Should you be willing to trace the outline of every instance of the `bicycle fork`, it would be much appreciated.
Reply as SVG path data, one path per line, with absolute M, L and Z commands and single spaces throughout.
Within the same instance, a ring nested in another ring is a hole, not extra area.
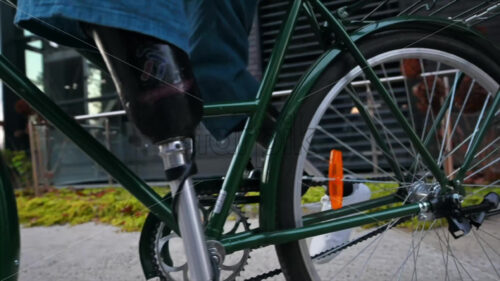
M 191 280 L 202 281 L 217 281 L 217 275 L 210 257 L 208 251 L 202 223 L 198 206 L 198 202 L 191 178 L 186 170 L 192 165 L 193 142 L 191 138 L 182 138 L 171 140 L 159 145 L 160 155 L 162 158 L 165 171 L 173 196 L 176 209 L 180 234 L 183 242 Z

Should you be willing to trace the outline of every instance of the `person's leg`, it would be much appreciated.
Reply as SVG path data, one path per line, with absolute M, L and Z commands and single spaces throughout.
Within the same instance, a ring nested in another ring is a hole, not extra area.
M 258 81 L 247 71 L 249 47 L 248 36 L 252 25 L 257 3 L 257 0 L 213 1 L 187 0 L 185 4 L 185 11 L 189 24 L 189 51 L 195 76 L 199 84 L 202 97 L 206 103 L 237 101 L 247 101 L 255 98 L 259 85 Z M 208 118 L 203 121 L 205 125 L 216 138 L 221 140 L 234 130 L 241 126 L 244 117 Z
M 125 109 L 131 119 L 142 133 L 151 139 L 155 144 L 174 137 L 192 137 L 195 129 L 201 119 L 202 109 L 202 103 L 196 83 L 190 67 L 188 55 L 173 45 L 152 37 L 130 31 L 96 25 L 85 24 L 85 26 L 90 35 L 94 40 L 111 74 Z
M 18 26 L 59 44 L 82 49 L 93 49 L 94 42 L 85 32 L 81 27 L 82 22 L 133 31 L 166 41 L 186 51 L 188 43 L 188 35 L 186 23 L 186 18 L 184 14 L 183 0 L 150 0 L 146 1 L 126 0 L 113 1 L 93 0 L 18 0 L 15 21 Z
M 213 265 L 209 255 L 199 212 L 197 199 L 190 176 L 193 172 L 192 162 L 194 130 L 201 118 L 202 106 L 187 54 L 173 45 L 155 38 L 129 31 L 96 25 L 86 24 L 85 28 L 97 46 L 110 72 L 125 109 L 131 119 L 142 133 L 158 144 L 163 161 L 166 177 L 173 194 L 180 232 L 183 238 L 190 275 L 193 279 L 207 281 L 215 279 Z

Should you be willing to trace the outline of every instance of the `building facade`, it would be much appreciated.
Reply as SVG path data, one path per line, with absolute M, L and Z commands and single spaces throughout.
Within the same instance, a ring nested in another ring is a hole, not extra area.
M 122 107 L 119 101 L 110 76 L 83 58 L 75 51 L 45 40 L 27 32 L 18 29 L 12 24 L 14 9 L 4 4 L 0 7 L 1 23 L 1 51 L 38 86 L 69 114 L 76 117 L 83 126 L 137 173 L 148 181 L 163 181 L 163 174 L 156 147 L 144 139 L 124 115 L 107 113 L 120 111 Z M 3 121 L 5 147 L 12 150 L 34 150 L 39 157 L 37 167 L 40 178 L 50 184 L 61 185 L 106 183 L 110 181 L 107 174 L 57 131 L 41 121 L 32 126 L 37 140 L 33 145 L 28 136 L 28 118 L 22 103 L 7 87 L 3 86 Z M 289 1 L 285 0 L 260 1 L 254 26 L 250 35 L 250 54 L 249 69 L 256 78 L 260 79 L 263 69 L 267 63 Z M 284 63 L 275 91 L 286 92 L 292 89 L 300 77 L 323 51 L 317 43 L 305 17 L 301 17 Z M 200 173 L 205 176 L 224 173 L 228 165 L 238 141 L 238 134 L 231 135 L 227 140 L 218 143 L 202 126 L 197 133 L 197 154 Z M 396 16 L 413 2 L 409 0 L 391 0 L 373 15 L 375 19 Z M 479 30 L 500 44 L 500 25 L 498 19 L 482 26 Z M 365 153 L 369 157 L 377 157 L 378 153 L 368 141 L 359 143 L 356 149 Z M 368 169 L 354 160 L 350 161 L 347 153 L 346 167 L 357 170 Z M 331 10 L 343 6 L 350 1 L 323 1 Z M 254 165 L 258 166 L 262 164 L 264 151 L 257 149 L 253 157 Z M 281 95 L 273 101 L 278 109 L 286 101 L 286 95 Z M 403 153 L 398 157 L 404 161 L 411 161 L 410 156 Z M 401 134 L 401 142 L 406 142 L 405 135 Z M 331 126 L 343 126 L 340 122 Z M 457 9 L 464 8 L 457 5 Z M 394 133 L 398 134 L 396 127 Z

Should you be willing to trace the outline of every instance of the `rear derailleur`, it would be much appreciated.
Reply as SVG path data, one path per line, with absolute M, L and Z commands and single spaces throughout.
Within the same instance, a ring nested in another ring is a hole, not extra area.
M 500 197 L 497 193 L 489 192 L 480 204 L 462 207 L 463 197 L 457 193 L 447 194 L 430 199 L 431 209 L 433 219 L 446 218 L 448 223 L 448 228 L 452 236 L 457 239 L 469 233 L 473 226 L 479 228 L 487 217 L 488 216 L 494 213 L 498 213 L 497 209 L 500 201 Z

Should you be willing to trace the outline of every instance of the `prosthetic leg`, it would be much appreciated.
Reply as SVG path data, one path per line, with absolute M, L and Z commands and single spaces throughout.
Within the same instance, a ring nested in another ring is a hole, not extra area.
M 196 171 L 193 161 L 193 139 L 194 131 L 202 116 L 202 102 L 190 66 L 187 54 L 173 45 L 151 37 L 129 31 L 94 25 L 85 25 L 85 29 L 94 40 L 111 74 L 127 114 L 141 132 L 158 145 L 163 162 L 167 180 L 171 188 L 177 213 L 180 233 L 183 239 L 191 280 L 209 281 L 216 280 L 217 272 L 209 256 L 201 222 L 197 199 L 190 176 Z

